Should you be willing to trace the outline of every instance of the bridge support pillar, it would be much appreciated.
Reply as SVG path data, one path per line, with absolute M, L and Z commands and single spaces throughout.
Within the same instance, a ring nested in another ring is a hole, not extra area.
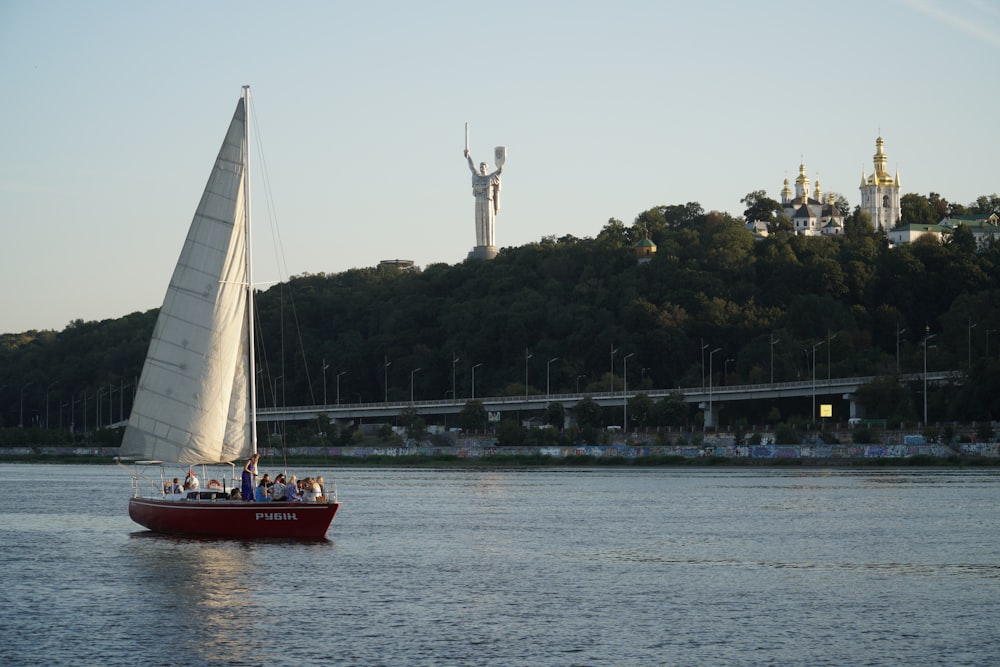
M 703 424 L 705 429 L 717 427 L 716 417 L 723 407 L 721 403 L 717 401 L 713 401 L 710 408 L 708 402 L 702 401 L 698 405 L 703 411 L 704 415 Z
M 842 395 L 842 399 L 849 401 L 849 419 L 857 419 L 864 418 L 865 414 L 865 409 L 864 405 L 858 402 L 856 394 L 850 393 Z

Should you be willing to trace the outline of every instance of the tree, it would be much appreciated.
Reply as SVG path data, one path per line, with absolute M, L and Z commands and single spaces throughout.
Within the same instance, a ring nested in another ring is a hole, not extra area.
M 578 423 L 582 427 L 587 427 L 598 428 L 602 426 L 603 420 L 601 406 L 594 400 L 588 396 L 579 401 L 572 410 L 575 417 Z
M 939 217 L 937 210 L 928 198 L 915 193 L 909 193 L 902 196 L 900 201 L 901 211 L 901 219 L 899 223 L 901 225 L 917 224 L 918 225 L 931 225 L 940 222 L 943 216 Z
M 857 390 L 857 399 L 865 408 L 866 412 L 869 416 L 888 419 L 896 422 L 908 420 L 914 418 L 916 413 L 912 397 L 895 376 L 877 377 Z
M 504 419 L 498 425 L 496 430 L 497 444 L 506 447 L 522 446 L 525 442 L 526 434 L 525 430 L 516 420 L 508 419 Z
M 691 409 L 683 394 L 679 392 L 672 392 L 671 394 L 661 399 L 657 404 L 656 408 L 659 419 L 659 423 L 669 426 L 687 426 L 690 420 Z
M 996 214 L 1000 215 L 1000 197 L 995 193 L 988 196 L 981 196 L 977 198 L 975 204 L 970 206 L 970 214 L 976 214 L 988 216 L 992 214 Z
M 597 241 L 602 244 L 612 248 L 618 248 L 630 246 L 629 239 L 629 234 L 623 222 L 612 217 L 597 236 Z
M 403 410 L 399 417 L 399 422 L 406 430 L 407 438 L 413 440 L 424 440 L 427 436 L 426 421 L 417 412 L 414 408 L 408 408 Z
M 782 211 L 777 214 L 772 222 L 768 224 L 767 229 L 769 234 L 791 233 L 794 231 L 794 225 L 791 219 Z
M 973 232 L 964 224 L 958 224 L 953 230 L 950 236 L 946 241 L 946 245 L 962 253 L 974 253 L 977 248 L 977 243 Z
M 655 410 L 655 402 L 646 394 L 640 393 L 627 400 L 629 421 L 637 425 L 641 428 L 645 426 L 652 420 Z M 625 429 L 629 428 L 628 424 Z
M 851 215 L 847 215 L 844 220 L 844 236 L 849 239 L 855 239 L 867 237 L 871 237 L 875 231 L 871 221 L 871 215 L 866 211 L 862 211 L 858 206 Z
M 480 400 L 468 400 L 459 415 L 458 422 L 461 428 L 466 431 L 476 432 L 485 430 L 488 424 L 489 414 Z
M 767 223 L 770 231 L 770 226 L 776 219 L 778 214 L 783 212 L 782 205 L 777 201 L 768 197 L 765 190 L 757 190 L 749 193 L 739 201 L 747 206 L 742 214 L 747 222 L 760 221 Z
M 565 420 L 565 408 L 561 402 L 553 402 L 548 405 L 546 412 L 546 423 L 558 430 L 561 430 Z

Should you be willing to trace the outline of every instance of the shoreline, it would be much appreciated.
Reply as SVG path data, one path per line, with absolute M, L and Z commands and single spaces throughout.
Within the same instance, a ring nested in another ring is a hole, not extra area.
M 473 457 L 441 452 L 399 455 L 371 454 L 366 456 L 311 454 L 263 455 L 261 465 L 268 467 L 292 465 L 296 466 L 430 468 L 486 468 L 490 469 L 573 468 L 593 467 L 606 468 L 753 468 L 757 467 L 796 468 L 1000 468 L 1000 457 L 952 454 L 946 455 L 920 454 L 909 456 L 847 457 L 794 457 L 760 458 L 708 455 L 702 456 L 660 455 L 632 456 L 598 456 L 582 454 L 561 457 L 537 453 L 502 453 L 486 454 Z M 54 464 L 117 465 L 116 455 L 103 452 L 25 452 L 15 453 L 0 452 L 0 463 L 21 464 Z

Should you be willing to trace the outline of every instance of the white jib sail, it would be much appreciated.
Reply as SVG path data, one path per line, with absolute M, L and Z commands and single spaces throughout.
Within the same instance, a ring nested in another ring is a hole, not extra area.
M 195 214 L 156 323 L 121 449 L 121 457 L 193 464 L 230 461 L 248 456 L 252 447 L 250 436 L 251 422 L 248 395 L 247 284 L 244 175 L 245 165 L 244 129 L 246 121 L 245 100 L 241 98 Z

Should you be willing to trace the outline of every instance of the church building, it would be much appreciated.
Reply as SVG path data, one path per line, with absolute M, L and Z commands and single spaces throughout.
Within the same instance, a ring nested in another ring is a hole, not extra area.
M 901 219 L 900 196 L 900 182 L 898 168 L 894 177 L 889 174 L 886 167 L 887 163 L 887 158 L 884 151 L 884 141 L 880 135 L 876 141 L 876 152 L 874 156 L 874 172 L 870 175 L 866 176 L 863 169 L 860 187 L 862 199 L 860 208 L 870 215 L 872 224 L 876 231 L 890 231 Z
M 784 214 L 792 220 L 794 233 L 807 236 L 828 235 L 843 235 L 844 216 L 834 204 L 834 194 L 829 192 L 825 203 L 818 178 L 812 196 L 809 191 L 810 180 L 806 175 L 804 163 L 799 167 L 799 174 L 795 182 L 795 195 L 793 199 L 788 179 L 784 179 L 784 186 L 781 192 L 781 203 Z

